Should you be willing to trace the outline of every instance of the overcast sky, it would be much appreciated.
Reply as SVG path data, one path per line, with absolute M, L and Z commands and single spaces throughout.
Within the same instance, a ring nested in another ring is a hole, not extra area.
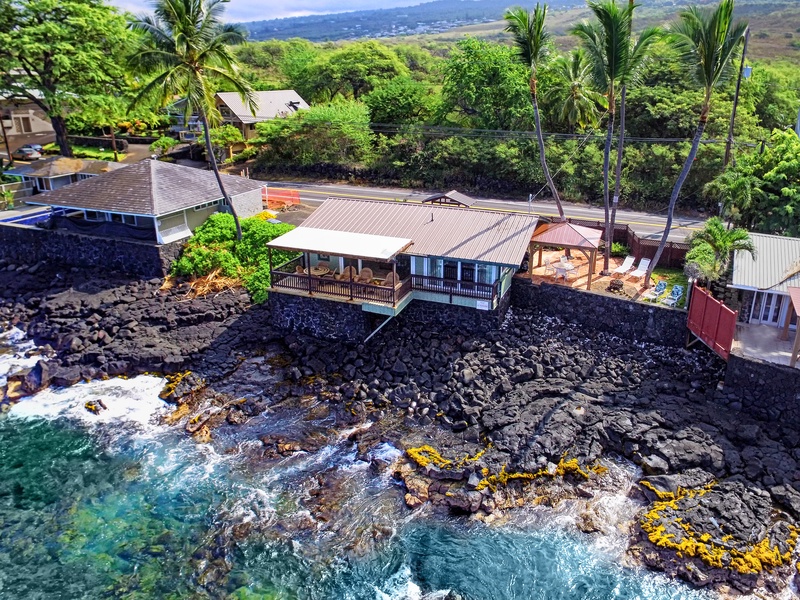
M 267 0 L 232 0 L 225 6 L 225 20 L 233 22 L 264 20 L 286 17 L 381 8 L 387 8 L 420 4 L 423 0 Z M 110 0 L 112 4 L 122 9 L 138 14 L 151 12 L 152 3 L 148 0 Z

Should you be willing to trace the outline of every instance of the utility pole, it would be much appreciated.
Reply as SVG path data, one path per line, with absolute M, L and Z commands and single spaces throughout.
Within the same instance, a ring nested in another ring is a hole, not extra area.
M 745 34 L 743 48 L 739 72 L 736 85 L 732 111 L 730 119 L 728 134 L 723 165 L 723 168 L 727 166 L 730 161 L 732 152 L 733 137 L 734 125 L 737 108 L 741 82 L 745 63 L 747 48 L 751 28 L 747 27 Z

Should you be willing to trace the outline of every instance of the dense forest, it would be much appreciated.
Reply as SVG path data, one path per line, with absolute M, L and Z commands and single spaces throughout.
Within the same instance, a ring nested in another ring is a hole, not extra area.
M 376 183 L 514 195 L 533 193 L 549 197 L 539 164 L 525 67 L 518 62 L 510 45 L 468 38 L 455 44 L 388 44 L 373 40 L 338 44 L 315 44 L 299 39 L 251 43 L 236 50 L 247 75 L 258 89 L 295 88 L 313 107 L 290 118 L 258 124 L 259 172 L 261 177 L 304 176 L 355 179 Z M 687 152 L 703 96 L 674 52 L 664 42 L 658 42 L 636 85 L 628 91 L 626 133 L 621 204 L 634 208 L 663 210 Z M 598 203 L 602 197 L 605 109 L 591 99 L 592 82 L 585 63 L 575 65 L 575 54 L 560 54 L 552 49 L 539 75 L 542 116 L 548 159 L 563 197 Z M 793 126 L 800 106 L 800 75 L 790 63 L 757 63 L 742 86 L 735 126 L 735 157 L 762 151 L 773 130 Z M 703 143 L 678 207 L 717 210 L 718 200 L 702 190 L 721 171 L 736 79 L 732 77 L 716 94 Z

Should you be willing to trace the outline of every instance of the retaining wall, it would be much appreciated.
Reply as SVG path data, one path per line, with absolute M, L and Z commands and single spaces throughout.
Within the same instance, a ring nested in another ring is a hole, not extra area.
M 171 263 L 180 253 L 182 242 L 162 245 L 132 240 L 93 236 L 60 230 L 48 230 L 30 226 L 1 223 L 0 228 L 0 258 L 12 263 L 32 265 L 41 261 L 71 267 L 94 267 L 106 269 L 110 272 L 121 273 L 147 278 L 165 276 Z
M 741 410 L 756 418 L 800 429 L 800 369 L 740 356 L 732 353 L 729 358 L 724 383 L 725 392 L 736 396 L 741 403 Z
M 281 293 L 270 293 L 268 303 L 273 326 L 283 330 L 312 336 L 316 338 L 361 343 L 378 324 L 373 325 L 370 315 L 362 310 L 360 304 L 333 301 L 314 297 L 298 296 Z
M 545 313 L 592 329 L 612 333 L 624 339 L 652 342 L 667 346 L 683 347 L 687 339 L 687 311 L 620 298 L 548 283 L 534 284 L 528 279 L 516 277 L 512 281 L 511 298 L 512 306 L 525 309 L 537 309 Z
M 497 309 L 488 311 L 479 310 L 472 307 L 439 303 L 421 300 L 414 300 L 396 317 L 400 321 L 408 321 L 435 324 L 446 329 L 457 329 L 481 332 L 485 332 L 499 328 L 510 304 L 511 298 L 510 294 L 506 294 L 501 300 Z

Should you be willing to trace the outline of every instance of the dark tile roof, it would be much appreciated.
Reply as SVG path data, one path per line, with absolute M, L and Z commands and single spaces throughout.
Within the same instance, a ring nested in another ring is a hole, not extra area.
M 161 216 L 222 198 L 213 172 L 154 160 L 147 159 L 118 170 L 74 183 L 59 189 L 32 197 L 25 201 L 29 203 L 72 208 L 151 216 Z M 222 178 L 227 192 L 231 197 L 262 188 L 264 183 L 240 177 L 222 174 Z

